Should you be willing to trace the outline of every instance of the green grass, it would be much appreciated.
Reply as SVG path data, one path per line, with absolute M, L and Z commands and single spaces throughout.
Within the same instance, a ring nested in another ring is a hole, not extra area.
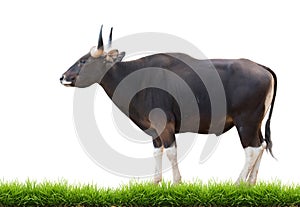
M 245 184 L 237 186 L 231 183 L 222 183 L 210 182 L 204 185 L 200 182 L 192 183 L 185 183 L 173 186 L 171 183 L 163 183 L 158 186 L 147 183 L 141 183 L 133 182 L 115 189 L 111 188 L 99 188 L 94 185 L 70 185 L 66 182 L 48 182 L 38 183 L 28 181 L 24 183 L 16 182 L 5 182 L 3 180 L 0 184 L 0 206 L 59 206 L 63 207 L 72 206 L 144 206 L 300 206 L 300 185 L 295 185 L 291 186 L 283 185 L 278 182 L 272 183 L 260 183 L 254 186 L 249 186 Z

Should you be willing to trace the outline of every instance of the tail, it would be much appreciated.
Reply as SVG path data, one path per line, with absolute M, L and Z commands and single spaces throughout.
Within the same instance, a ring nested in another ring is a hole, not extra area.
M 265 66 L 259 64 L 260 66 L 264 68 L 272 74 L 274 81 L 274 90 L 272 100 L 269 112 L 269 115 L 265 125 L 265 140 L 267 144 L 267 151 L 269 151 L 272 156 L 272 157 L 276 159 L 273 154 L 272 151 L 272 146 L 271 135 L 270 124 L 275 101 L 277 89 L 277 78 L 275 73 L 269 68 Z

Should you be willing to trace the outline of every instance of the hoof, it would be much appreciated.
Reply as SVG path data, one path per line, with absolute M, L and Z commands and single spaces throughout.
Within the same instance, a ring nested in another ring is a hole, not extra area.
M 180 178 L 173 181 L 174 186 L 175 185 L 180 184 L 182 183 L 181 178 L 180 176 Z
M 154 179 L 153 182 L 154 185 L 158 185 L 162 180 L 163 179 Z

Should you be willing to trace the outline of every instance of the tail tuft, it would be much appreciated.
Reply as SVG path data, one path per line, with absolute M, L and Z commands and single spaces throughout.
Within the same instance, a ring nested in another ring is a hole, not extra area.
M 267 144 L 266 150 L 269 152 L 270 152 L 271 156 L 276 159 L 273 154 L 272 149 L 273 144 L 272 143 L 271 138 L 270 123 L 270 119 L 268 119 L 265 126 L 265 140 Z

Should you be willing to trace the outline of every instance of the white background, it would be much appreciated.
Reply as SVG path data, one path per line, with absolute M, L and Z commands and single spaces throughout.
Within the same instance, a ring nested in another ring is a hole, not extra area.
M 189 41 L 199 48 L 209 58 L 247 58 L 267 66 L 274 70 L 278 77 L 278 91 L 271 125 L 272 137 L 274 145 L 273 151 L 278 160 L 274 160 L 268 153 L 264 154 L 259 174 L 259 180 L 270 181 L 277 179 L 285 183 L 300 183 L 299 149 L 300 143 L 299 130 L 299 60 L 300 34 L 299 25 L 300 15 L 297 1 L 182 1 L 178 4 L 174 1 L 105 1 L 30 1 L 8 1 L 0 3 L 0 21 L 1 25 L 0 40 L 0 92 L 0 179 L 7 181 L 16 179 L 22 181 L 28 178 L 36 181 L 65 179 L 72 183 L 95 183 L 101 186 L 117 186 L 131 180 L 106 172 L 91 161 L 80 146 L 73 124 L 73 99 L 74 89 L 62 87 L 59 82 L 60 76 L 81 56 L 88 52 L 91 47 L 96 44 L 100 25 L 104 24 L 104 34 L 108 35 L 109 26 L 114 26 L 114 39 L 140 32 L 163 32 L 173 34 Z M 244 163 L 244 153 L 235 129 L 222 136 L 220 144 L 210 159 L 202 165 L 198 163 L 200 154 L 207 137 L 200 134 L 191 153 L 179 164 L 184 182 L 197 179 L 207 181 L 211 179 L 222 181 L 237 178 Z M 96 115 L 100 130 L 109 130 L 107 139 L 123 139 L 116 131 L 111 116 L 112 104 L 102 89 L 98 90 L 96 101 Z M 152 145 L 150 142 L 148 150 L 142 152 L 129 142 L 119 145 L 112 141 L 112 145 L 131 156 L 152 156 Z M 171 180 L 171 173 L 167 171 L 164 175 L 165 180 Z

